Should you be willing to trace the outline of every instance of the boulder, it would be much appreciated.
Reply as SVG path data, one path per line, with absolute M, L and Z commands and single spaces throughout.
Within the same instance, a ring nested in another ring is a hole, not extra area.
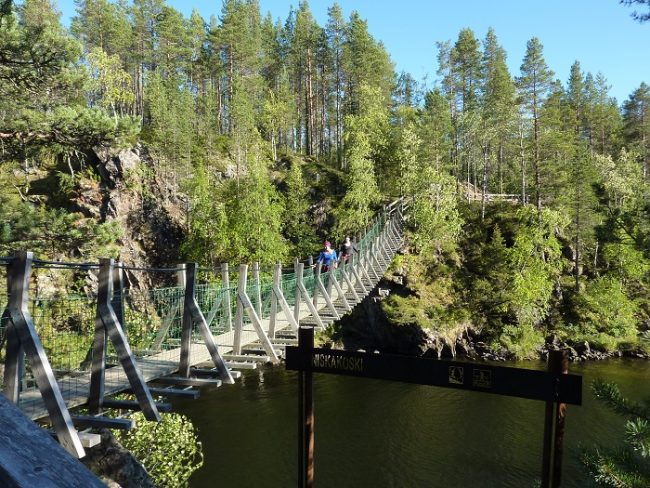
M 126 172 L 135 168 L 141 163 L 140 155 L 133 150 L 129 149 L 123 149 L 97 148 L 94 152 L 98 160 L 98 171 L 103 182 L 111 189 L 116 188 L 121 182 Z
M 132 455 L 129 451 L 119 444 L 109 429 L 101 429 L 101 443 L 91 448 L 86 450 L 86 456 L 81 461 L 110 486 L 124 488 L 156 488 L 154 484 L 146 470 Z M 112 484 L 108 483 L 109 479 Z

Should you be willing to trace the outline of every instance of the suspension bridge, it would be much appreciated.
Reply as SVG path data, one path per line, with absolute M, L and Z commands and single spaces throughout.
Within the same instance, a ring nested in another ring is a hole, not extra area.
M 349 260 L 323 273 L 311 257 L 305 262 L 295 261 L 293 269 L 285 270 L 280 263 L 268 269 L 243 264 L 231 270 L 226 263 L 215 269 L 185 263 L 174 268 L 137 268 L 105 258 L 98 263 L 65 263 L 34 259 L 32 253 L 23 251 L 0 260 L 0 287 L 6 281 L 6 304 L 0 323 L 2 386 L 4 395 L 30 419 L 49 425 L 61 444 L 73 457 L 84 457 L 86 448 L 99 443 L 99 436 L 88 430 L 101 427 L 131 429 L 131 419 L 106 416 L 106 409 L 141 410 L 148 420 L 156 421 L 169 406 L 154 399 L 176 396 L 197 398 L 201 385 L 233 384 L 242 369 L 254 369 L 262 362 L 279 363 L 287 346 L 295 345 L 300 324 L 323 328 L 349 312 L 375 288 L 403 242 L 404 214 L 408 206 L 401 198 L 382 208 L 363 236 L 356 238 L 356 251 Z M 95 293 L 73 296 L 45 285 L 55 278 L 73 283 L 91 276 L 98 281 Z M 162 289 L 140 286 L 154 277 L 171 285 Z M 133 394 L 134 401 L 114 397 L 120 393 Z

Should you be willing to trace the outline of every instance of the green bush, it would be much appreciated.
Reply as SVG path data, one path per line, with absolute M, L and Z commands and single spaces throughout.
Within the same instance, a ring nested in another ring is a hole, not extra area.
M 634 302 L 627 297 L 624 286 L 619 279 L 607 275 L 588 282 L 584 292 L 576 297 L 575 310 L 580 322 L 579 334 L 599 348 L 606 350 L 616 349 L 622 343 L 637 342 L 637 320 L 636 315 L 637 307 Z
M 197 434 L 193 425 L 187 417 L 174 413 L 162 414 L 162 419 L 159 423 L 146 421 L 142 412 L 137 412 L 132 415 L 137 427 L 127 432 L 118 432 L 117 437 L 119 442 L 135 456 L 143 465 L 152 478 L 156 486 L 174 488 L 187 486 L 191 474 L 203 465 L 202 443 L 197 439 Z

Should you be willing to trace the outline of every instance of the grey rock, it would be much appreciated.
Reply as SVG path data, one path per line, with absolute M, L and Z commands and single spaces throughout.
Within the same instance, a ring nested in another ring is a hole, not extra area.
M 115 483 L 122 488 L 155 488 L 155 485 L 143 466 L 133 457 L 129 451 L 119 444 L 108 429 L 101 429 L 101 443 L 98 445 L 86 450 L 87 455 L 81 461 L 96 474 Z

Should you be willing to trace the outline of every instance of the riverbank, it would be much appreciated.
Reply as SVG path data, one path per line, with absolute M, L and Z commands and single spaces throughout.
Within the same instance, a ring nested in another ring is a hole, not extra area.
M 345 316 L 337 323 L 320 335 L 320 343 L 325 347 L 343 348 L 353 350 L 376 350 L 382 352 L 442 358 L 465 357 L 474 360 L 499 361 L 511 361 L 519 359 L 514 352 L 504 347 L 496 347 L 486 342 L 479 327 L 468 325 L 441 332 L 433 327 L 426 328 L 417 323 L 395 323 L 387 313 L 383 305 L 392 292 L 400 293 L 398 288 L 403 286 L 404 280 L 391 277 L 381 281 L 376 291 L 366 298 L 363 303 L 350 314 Z M 650 354 L 641 347 L 631 347 L 627 349 L 605 350 L 584 340 L 561 339 L 556 333 L 546 336 L 543 345 L 537 348 L 535 355 L 526 359 L 546 361 L 549 350 L 568 349 L 570 362 L 594 361 L 622 358 L 650 359 Z

